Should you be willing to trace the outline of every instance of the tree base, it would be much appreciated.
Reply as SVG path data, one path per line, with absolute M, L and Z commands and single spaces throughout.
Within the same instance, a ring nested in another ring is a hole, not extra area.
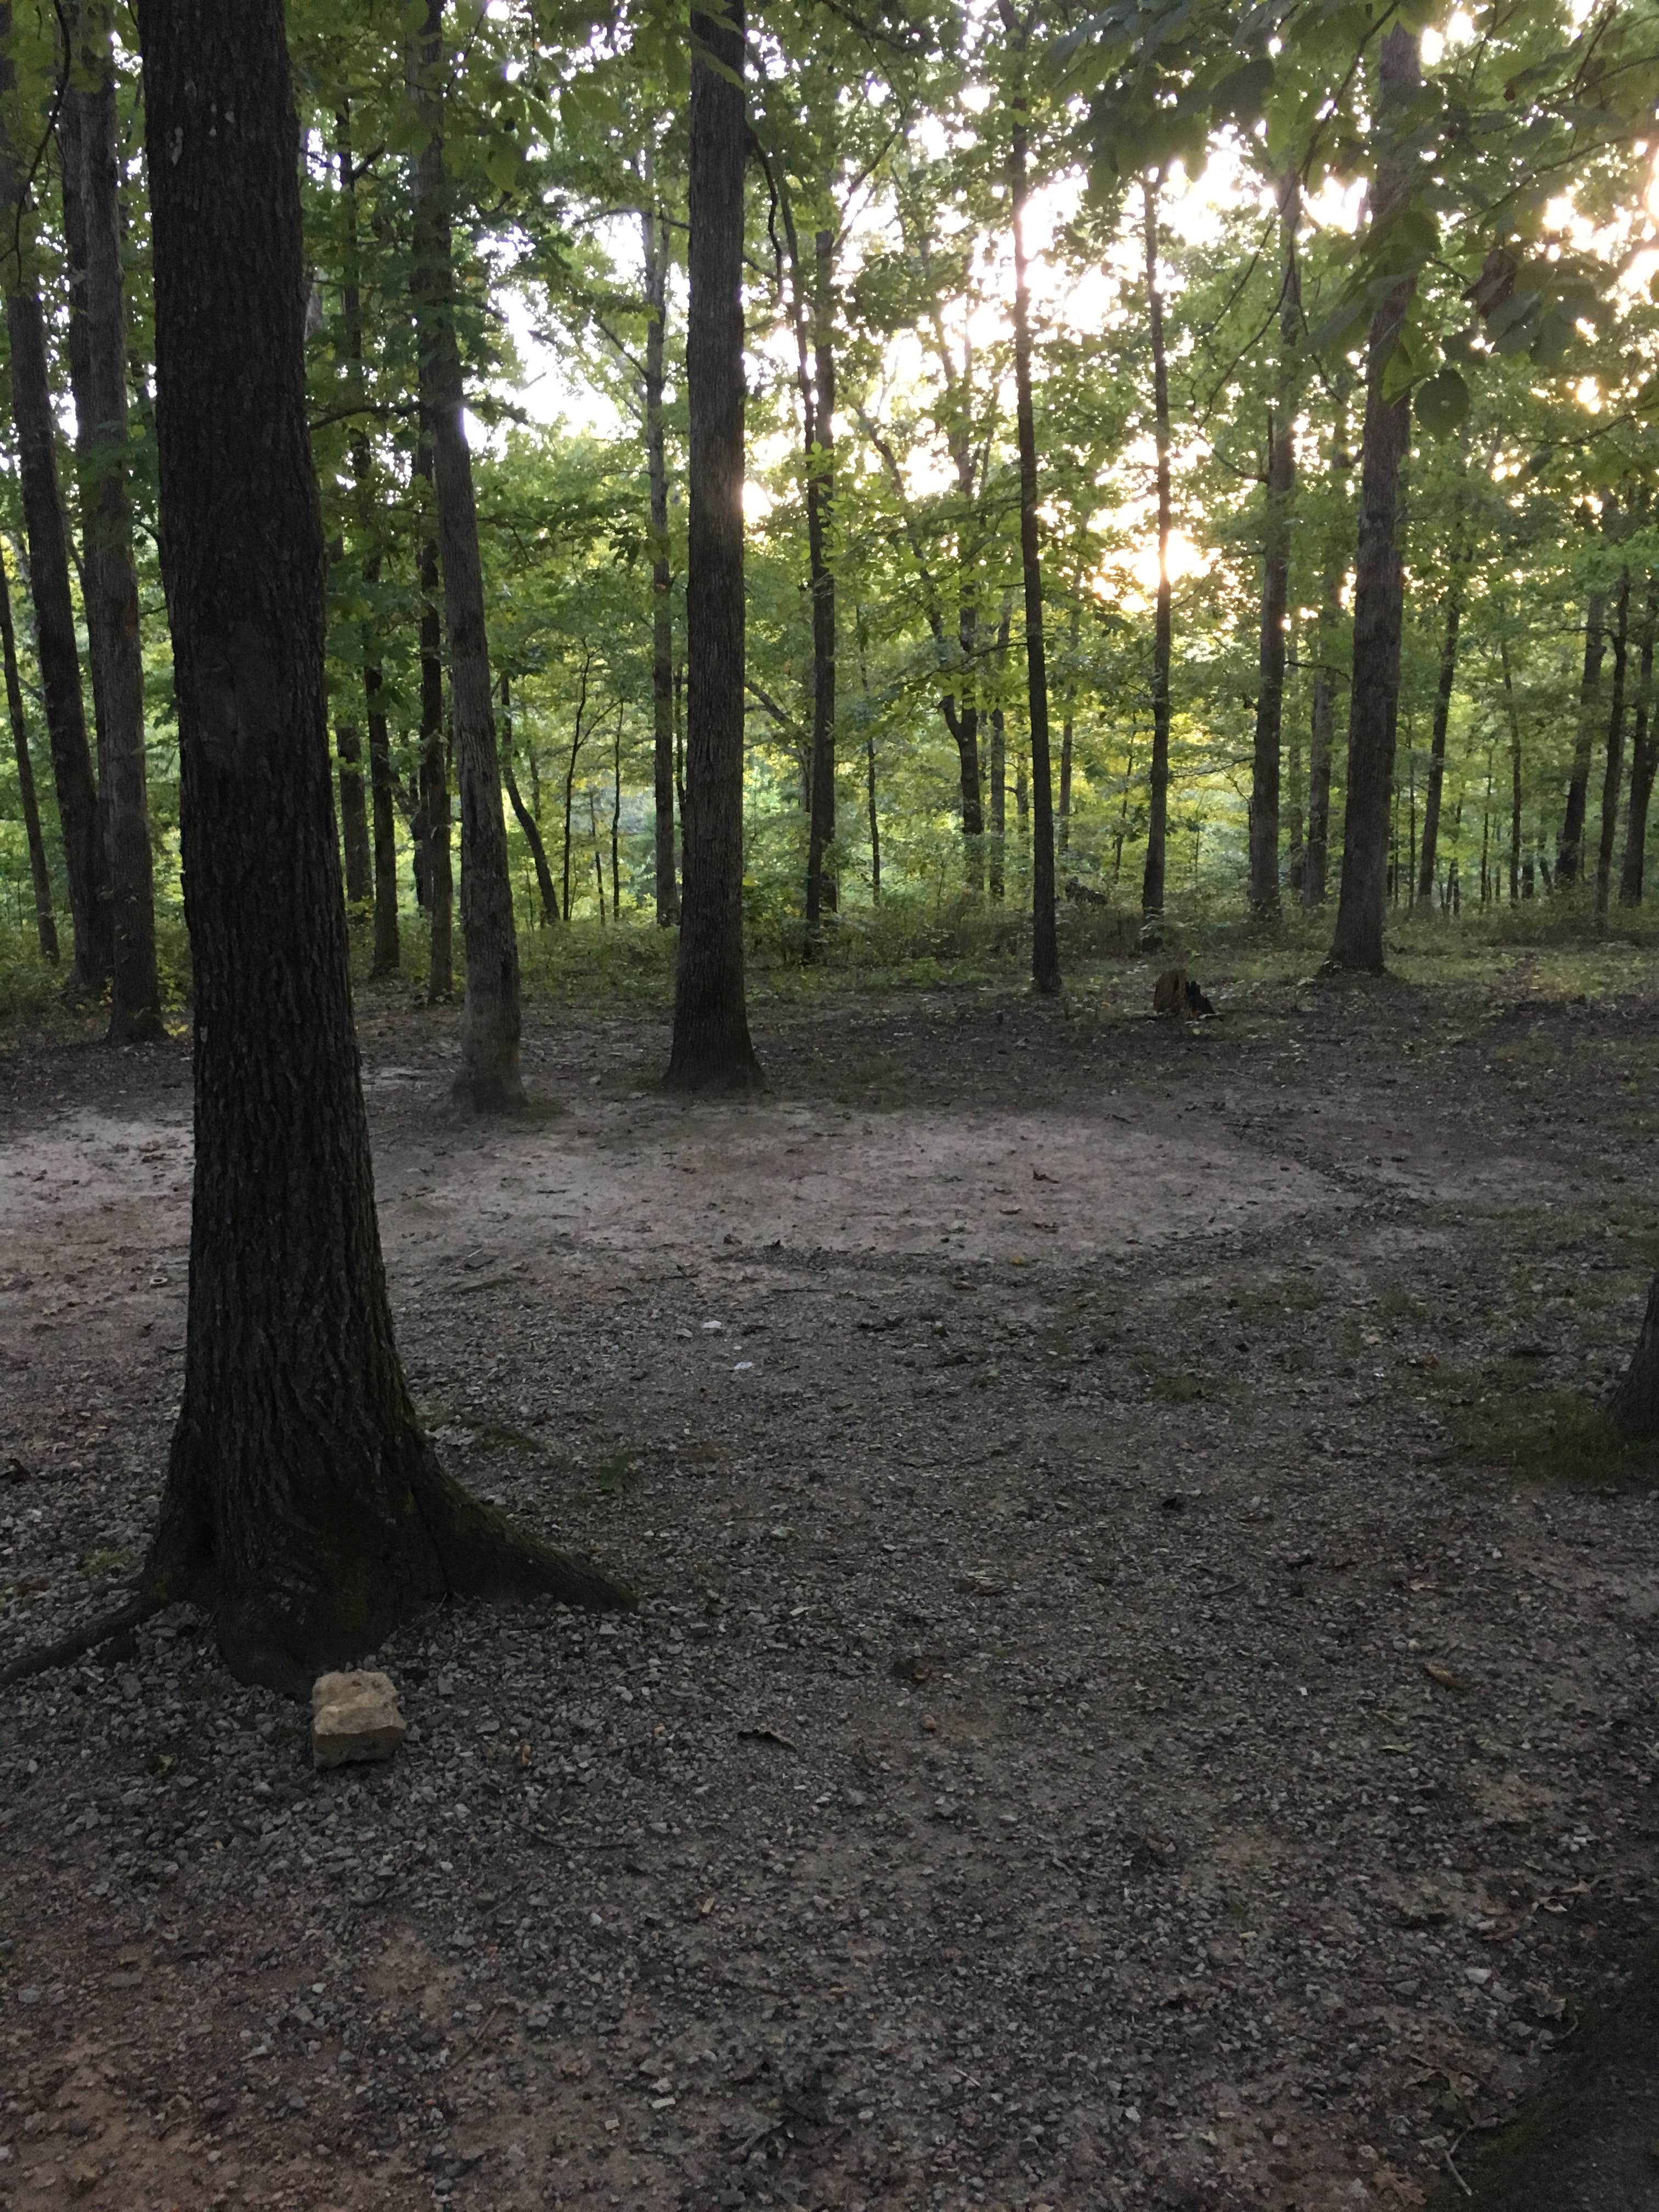
M 682 1064 L 672 1060 L 662 1081 L 665 1091 L 683 1095 L 723 1096 L 753 1096 L 765 1091 L 765 1076 L 758 1060 L 751 1056 L 746 1062 L 713 1064 L 706 1063 Z
M 150 1006 L 121 1017 L 112 1014 L 106 1041 L 113 1045 L 155 1042 L 164 1041 L 167 1034 L 166 1024 L 158 1009 Z

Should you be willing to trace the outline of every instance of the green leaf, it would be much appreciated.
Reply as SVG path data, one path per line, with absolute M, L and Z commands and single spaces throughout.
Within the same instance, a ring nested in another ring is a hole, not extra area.
M 1443 436 L 1455 430 L 1468 416 L 1471 395 L 1463 377 L 1455 368 L 1446 368 L 1419 385 L 1414 396 L 1415 418 L 1421 428 L 1432 436 Z

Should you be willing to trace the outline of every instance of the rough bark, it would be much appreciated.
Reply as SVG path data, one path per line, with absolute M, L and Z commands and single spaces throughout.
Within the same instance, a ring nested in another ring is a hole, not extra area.
M 421 709 L 420 796 L 425 829 L 425 880 L 430 935 L 427 997 L 429 1004 L 449 999 L 453 989 L 452 817 L 444 727 L 444 694 L 439 605 L 439 552 L 436 539 L 429 534 L 422 537 L 419 557 Z M 430 448 L 423 441 L 417 451 L 415 473 L 430 486 L 432 466 Z
M 368 809 L 362 774 L 361 735 L 356 723 L 340 722 L 336 730 L 342 848 L 343 857 L 345 895 L 349 906 L 361 908 L 370 899 L 372 881 Z
M 1162 296 L 1158 280 L 1158 185 L 1151 177 L 1143 181 L 1143 231 L 1149 336 L 1153 374 L 1158 576 L 1155 600 L 1152 698 L 1153 735 L 1150 769 L 1147 846 L 1142 886 L 1143 924 L 1155 931 L 1165 903 L 1172 634 L 1171 595 L 1168 555 L 1171 527 L 1170 428 Z
M 20 273 L 16 258 L 7 256 L 11 288 L 6 301 L 13 406 L 34 623 L 34 637 L 56 789 L 73 939 L 73 957 L 64 988 L 70 998 L 96 997 L 111 973 L 111 928 L 97 793 L 88 738 L 70 579 L 68 541 L 56 459 L 55 430 L 40 301 L 32 269 Z M 15 218 L 15 198 L 5 210 L 8 225 Z
M 748 149 L 742 9 L 736 6 L 723 17 L 693 13 L 690 175 L 690 286 L 687 351 L 690 428 L 687 595 L 688 671 L 687 751 L 682 913 L 668 1086 L 679 1090 L 747 1089 L 761 1080 L 745 1016 L 742 912 L 744 627 L 743 488 L 745 441 L 742 280 L 744 174 Z
M 1645 611 L 1640 633 L 1638 680 L 1634 708 L 1632 757 L 1620 896 L 1622 904 L 1638 905 L 1643 898 L 1648 817 L 1656 769 L 1659 765 L 1659 724 L 1652 716 L 1654 651 L 1656 626 L 1659 623 L 1659 580 L 1650 577 Z
M 1599 830 L 1595 896 L 1596 915 L 1604 921 L 1608 910 L 1623 766 L 1631 578 L 1628 567 L 1622 572 L 1615 597 L 1615 610 L 1611 635 L 1613 667 Z
M 1069 848 L 1073 787 L 1074 717 L 1076 690 L 1075 665 L 1080 638 L 1081 611 L 1077 592 L 1081 584 L 1080 577 L 1075 587 L 1071 611 L 1068 644 L 1071 665 L 1066 681 L 1066 709 L 1062 726 L 1059 790 L 1058 849 L 1063 854 Z
M 120 254 L 120 217 L 111 15 L 106 0 L 82 0 L 70 21 L 74 55 L 61 112 L 66 216 L 73 208 L 70 301 L 78 343 L 70 347 L 82 542 L 82 586 L 98 744 L 100 836 L 109 907 L 112 1042 L 141 1042 L 162 1036 L 146 787 L 143 685 L 137 580 L 133 556 L 129 495 L 125 308 Z
M 196 1144 L 185 1387 L 143 1595 L 192 1599 L 210 1613 L 225 1658 L 240 1678 L 302 1692 L 318 1670 L 373 1650 L 400 1620 L 444 1591 L 542 1590 L 587 1603 L 617 1603 L 625 1595 L 597 1572 L 511 1530 L 445 1474 L 418 1425 L 392 1338 L 351 1013 L 345 920 L 331 809 L 324 674 L 324 546 L 306 421 L 297 131 L 280 0 L 147 0 L 140 18 L 154 240 L 160 505 L 179 708 L 185 873 L 194 963 Z
M 60 955 L 52 903 L 52 885 L 41 827 L 16 651 L 9 580 L 3 558 L 0 556 L 0 645 L 3 648 L 8 708 L 29 856 L 38 941 L 42 958 L 55 964 Z
M 1395 283 L 1372 313 L 1367 337 L 1367 380 L 1353 605 L 1353 643 L 1342 879 L 1328 967 L 1381 972 L 1385 965 L 1384 933 L 1402 623 L 1402 572 L 1398 536 L 1399 483 L 1409 441 L 1410 397 L 1387 398 L 1383 384 L 1416 285 L 1407 276 Z M 1381 41 L 1378 104 L 1384 120 L 1414 99 L 1420 80 L 1416 36 L 1397 21 Z M 1371 222 L 1383 223 L 1409 190 L 1416 156 L 1397 143 L 1383 155 L 1375 182 Z
M 668 242 L 666 224 L 653 204 L 641 211 L 647 321 L 644 392 L 652 552 L 653 771 L 656 921 L 659 927 L 672 927 L 679 918 L 679 895 L 676 860 L 672 676 L 673 620 L 668 532 L 668 496 L 664 403 Z
M 465 427 L 462 373 L 455 324 L 452 235 L 442 134 L 443 0 L 428 0 L 414 86 L 416 106 L 432 135 L 416 165 L 416 240 L 414 272 L 423 425 L 432 449 L 447 640 L 454 751 L 461 824 L 461 910 L 465 989 L 457 1097 L 477 1111 L 508 1110 L 526 1103 L 520 1060 L 521 1020 L 519 969 L 489 666 L 474 484 Z
M 1450 706 L 1455 690 L 1462 593 L 1462 563 L 1455 558 L 1449 580 L 1431 726 L 1431 739 L 1416 895 L 1425 901 L 1431 898 L 1435 883 Z
M 811 307 L 812 364 L 808 376 L 803 358 L 803 389 L 811 389 L 807 438 L 807 510 L 813 645 L 813 713 L 805 921 L 810 945 L 820 932 L 822 913 L 836 906 L 836 884 L 830 862 L 836 835 L 836 740 L 837 628 L 836 581 L 828 551 L 833 498 L 836 385 L 834 344 L 834 239 L 829 228 L 815 234 Z
M 1300 173 L 1292 168 L 1277 189 L 1281 261 L 1279 355 L 1273 408 L 1269 409 L 1257 690 L 1249 823 L 1249 902 L 1252 916 L 1271 924 L 1279 918 L 1280 769 L 1290 572 L 1291 512 L 1295 489 L 1295 425 L 1300 295 L 1297 243 L 1301 214 Z
M 1605 648 L 1606 593 L 1593 590 L 1587 599 L 1584 650 L 1574 750 L 1561 833 L 1558 843 L 1556 875 L 1558 883 L 1572 883 L 1580 876 L 1589 782 L 1599 715 L 1599 693 Z
M 1010 603 L 1006 597 L 996 635 L 994 662 L 998 690 L 990 717 L 990 734 L 988 750 L 988 778 L 989 803 L 988 845 L 989 896 L 994 902 L 1001 902 L 1005 896 L 1006 812 L 1006 711 L 1002 696 L 1011 623 Z
M 1340 580 L 1334 564 L 1328 564 L 1316 624 L 1316 663 L 1311 690 L 1309 746 L 1307 838 L 1302 893 L 1304 909 L 1311 912 L 1323 907 L 1328 895 L 1329 812 L 1335 714 L 1336 676 L 1333 659 L 1340 617 Z
M 364 678 L 368 735 L 373 844 L 372 848 L 374 925 L 372 973 L 377 978 L 398 973 L 400 964 L 398 861 L 392 774 L 388 721 L 383 703 L 385 680 L 377 658 L 366 661 Z
M 511 713 L 510 677 L 505 671 L 501 678 L 501 761 L 509 800 L 532 854 L 542 908 L 543 925 L 556 926 L 561 919 L 557 892 L 554 884 L 540 828 L 532 811 L 526 805 L 517 783 L 514 761 L 514 737 Z
M 1024 225 L 1027 193 L 1028 126 L 1023 95 L 1016 106 L 1011 140 L 1011 215 L 1015 268 L 1014 337 L 1017 426 L 1020 493 L 1020 527 L 1025 628 L 1029 737 L 1031 781 L 1031 886 L 1033 923 L 1033 986 L 1040 994 L 1055 994 L 1060 989 L 1057 923 L 1052 778 L 1038 503 L 1039 485 L 1032 389 L 1030 319 Z
M 1509 900 L 1512 906 L 1520 902 L 1522 865 L 1522 740 L 1520 717 L 1515 696 L 1507 637 L 1500 638 L 1500 663 L 1510 744 L 1510 830 L 1508 868 Z

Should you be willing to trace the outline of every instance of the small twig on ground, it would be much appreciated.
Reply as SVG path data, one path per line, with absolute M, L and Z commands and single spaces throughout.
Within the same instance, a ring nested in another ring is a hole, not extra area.
M 1455 2154 L 1469 2130 L 1466 2128 L 1459 2135 L 1454 2142 L 1444 2153 L 1445 2164 L 1453 2180 L 1466 2197 L 1473 2197 L 1474 2191 L 1455 2165 Z

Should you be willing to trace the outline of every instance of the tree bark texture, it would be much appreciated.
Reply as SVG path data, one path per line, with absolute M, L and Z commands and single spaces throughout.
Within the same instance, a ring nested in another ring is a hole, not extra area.
M 6 301 L 13 407 L 34 618 L 34 635 L 58 803 L 75 952 L 65 990 L 72 998 L 99 995 L 111 971 L 110 921 L 97 793 L 87 733 L 69 568 L 69 550 L 56 458 L 55 433 L 40 295 L 31 270 L 19 280 L 16 259 L 9 256 L 12 286 Z
M 1039 482 L 1031 375 L 1031 338 L 1024 222 L 1027 191 L 1028 128 L 1023 96 L 1016 108 L 1011 142 L 1011 210 L 1015 270 L 1014 336 L 1017 426 L 1031 785 L 1031 887 L 1033 924 L 1033 988 L 1045 995 L 1058 993 L 1061 984 L 1058 944 L 1049 717 L 1038 507 Z
M 1280 769 L 1290 574 L 1291 514 L 1295 490 L 1295 416 L 1300 306 L 1297 240 L 1301 214 L 1300 173 L 1292 168 L 1278 187 L 1280 245 L 1279 344 L 1273 403 L 1269 416 L 1264 523 L 1258 678 L 1249 823 L 1249 904 L 1258 921 L 1276 922 L 1279 915 Z
M 29 856 L 38 941 L 43 959 L 56 964 L 59 956 L 51 881 L 40 821 L 16 651 L 9 587 L 3 556 L 0 556 L 0 647 L 3 647 L 4 675 L 8 708 Z
M 1395 284 L 1370 316 L 1367 348 L 1367 380 L 1353 606 L 1353 643 L 1342 879 L 1328 967 L 1381 972 L 1385 965 L 1384 931 L 1402 626 L 1402 572 L 1398 536 L 1399 483 L 1409 440 L 1409 394 L 1389 399 L 1383 386 L 1416 285 L 1409 276 Z M 1403 23 L 1395 22 L 1382 40 L 1379 67 L 1379 107 L 1384 119 L 1413 100 L 1420 82 L 1417 38 Z M 1414 155 L 1397 144 L 1384 154 L 1375 181 L 1372 224 L 1383 223 L 1409 189 Z
M 1631 576 L 1627 567 L 1622 573 L 1615 596 L 1615 609 L 1611 636 L 1613 657 L 1613 668 L 1599 830 L 1595 896 L 1597 917 L 1604 921 L 1608 910 L 1623 767 Z
M 1587 807 L 1587 795 L 1597 725 L 1601 678 L 1605 651 L 1606 593 L 1599 590 L 1589 592 L 1586 608 L 1585 642 L 1575 742 L 1562 829 L 1558 845 L 1557 882 L 1571 883 L 1579 879 Z
M 436 539 L 428 534 L 422 538 L 419 558 L 421 708 L 420 798 L 425 826 L 425 872 L 429 929 L 428 1002 L 447 1000 L 453 989 L 452 814 L 444 732 L 444 691 L 441 653 L 441 621 L 439 611 L 439 552 Z M 416 456 L 416 474 L 430 483 L 432 467 L 430 448 L 423 441 Z
M 680 914 L 676 857 L 672 677 L 673 617 L 668 529 L 668 495 L 664 403 L 668 238 L 666 223 L 654 204 L 641 211 L 647 321 L 644 392 L 652 551 L 653 773 L 656 921 L 661 928 L 676 925 Z
M 828 552 L 833 499 L 836 381 L 834 347 L 834 238 L 829 228 L 819 228 L 815 234 L 811 299 L 812 360 L 810 376 L 802 362 L 803 391 L 810 391 L 806 463 L 807 510 L 813 645 L 813 702 L 811 793 L 805 918 L 809 944 L 819 935 L 823 911 L 836 908 L 836 886 L 830 864 L 836 835 L 836 745 L 837 618 L 835 577 Z
M 100 839 L 108 901 L 112 995 L 109 1036 L 114 1043 L 151 1040 L 165 1034 L 160 1008 L 146 783 L 143 684 L 137 580 L 132 550 L 129 495 L 125 306 L 120 255 L 120 216 L 111 13 L 106 0 L 81 0 L 71 19 L 73 52 L 62 112 L 66 215 L 73 204 L 71 313 L 80 342 L 71 347 L 82 544 L 82 580 L 99 755 Z
M 742 904 L 744 692 L 744 407 L 742 279 L 744 175 L 748 149 L 742 9 L 736 6 L 723 17 L 693 12 L 690 164 L 690 286 L 687 351 L 690 426 L 687 596 L 688 692 L 682 910 L 669 1087 L 684 1090 L 750 1088 L 761 1079 L 745 1015 Z
M 1520 902 L 1522 859 L 1522 741 L 1521 722 L 1514 690 L 1507 637 L 1500 637 L 1500 663 L 1510 744 L 1510 827 L 1508 871 L 1509 901 L 1512 906 Z
M 398 863 L 394 796 L 388 722 L 383 704 L 384 678 L 378 659 L 369 659 L 365 665 L 365 694 L 368 733 L 373 844 L 372 848 L 374 921 L 373 975 L 377 978 L 397 973 L 400 967 Z
M 990 899 L 1000 903 L 1005 896 L 1006 846 L 1006 719 L 1003 696 L 1011 621 L 1010 603 L 1006 596 L 996 636 L 994 664 L 997 689 L 995 702 L 990 714 L 990 731 L 988 751 L 988 776 L 989 806 L 988 884 Z
M 1165 896 L 1168 808 L 1172 620 L 1169 552 L 1171 527 L 1170 439 L 1167 364 L 1161 295 L 1158 276 L 1158 185 L 1151 178 L 1143 180 L 1143 225 L 1149 336 L 1152 362 L 1157 493 L 1158 580 L 1155 601 L 1152 697 L 1153 734 L 1150 769 L 1147 844 L 1142 885 L 1142 913 L 1145 924 L 1154 927 L 1163 915 Z
M 416 76 L 416 103 L 433 135 L 416 162 L 415 276 L 422 416 L 433 454 L 461 827 L 461 910 L 465 987 L 458 1097 L 478 1112 L 508 1109 L 525 1103 L 520 1059 L 521 1022 L 519 969 L 489 668 L 475 493 L 463 415 L 464 394 L 457 334 L 448 188 L 444 163 L 441 82 L 444 0 L 428 0 Z
M 349 994 L 346 927 L 334 830 L 324 675 L 324 546 L 306 419 L 297 130 L 280 0 L 146 0 L 140 21 L 152 206 L 161 508 L 179 707 L 185 876 L 194 961 L 195 1169 L 185 1388 L 145 1587 L 151 1599 L 189 1597 L 210 1609 L 226 1660 L 240 1678 L 301 1693 L 319 1670 L 373 1649 L 409 1612 L 445 1591 L 539 1589 L 597 1604 L 623 1597 L 603 1577 L 510 1530 L 445 1475 L 419 1428 L 395 1347 L 380 1245 Z
M 1607 1409 L 1615 1425 L 1632 1437 L 1659 1439 L 1659 1276 L 1652 1280 L 1636 1347 L 1627 1370 L 1615 1385 Z
M 1638 647 L 1638 682 L 1634 706 L 1632 757 L 1620 896 L 1621 904 L 1634 906 L 1643 898 L 1647 824 L 1656 769 L 1659 765 L 1659 726 L 1652 714 L 1654 655 L 1656 628 L 1659 623 L 1659 581 L 1650 576 Z

